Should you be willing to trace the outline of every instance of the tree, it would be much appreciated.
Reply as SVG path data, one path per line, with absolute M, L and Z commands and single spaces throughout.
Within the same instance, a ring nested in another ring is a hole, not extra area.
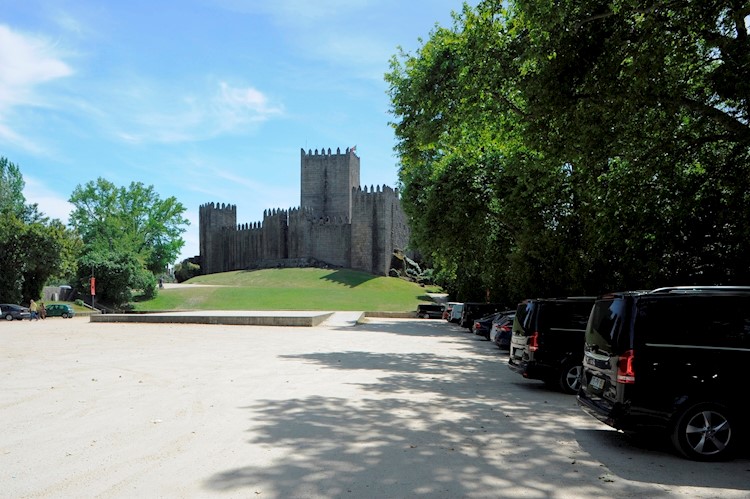
M 522 57 L 527 69 L 523 83 L 528 119 L 527 143 L 575 167 L 579 205 L 593 271 L 589 286 L 605 275 L 619 275 L 618 284 L 631 287 L 673 282 L 714 284 L 746 282 L 750 275 L 745 264 L 748 235 L 747 226 L 750 168 L 747 151 L 750 144 L 750 43 L 746 21 L 750 8 L 748 2 L 721 1 L 701 2 L 567 1 L 551 4 L 518 0 L 514 17 L 524 40 Z
M 22 218 L 26 210 L 25 198 L 23 195 L 23 189 L 25 185 L 20 170 L 17 165 L 9 161 L 4 157 L 0 157 L 0 215 L 4 216 L 14 215 Z
M 188 220 L 182 216 L 186 208 L 173 197 L 161 200 L 154 190 L 153 186 L 145 186 L 139 182 L 132 182 L 128 188 L 118 187 L 103 178 L 99 179 L 75 188 L 69 200 L 75 207 L 70 217 L 70 224 L 78 230 L 88 251 L 105 249 L 127 251 L 137 255 L 147 269 L 154 273 L 163 272 L 170 263 L 174 262 L 184 244 L 180 235 L 185 231 L 184 226 L 189 224 Z
M 132 299 L 133 290 L 138 290 L 146 297 L 152 297 L 156 292 L 156 279 L 154 275 L 164 272 L 168 265 L 175 260 L 184 243 L 180 235 L 186 230 L 182 227 L 190 222 L 182 216 L 185 210 L 184 206 L 172 197 L 161 200 L 152 187 L 134 182 L 128 188 L 118 187 L 102 178 L 75 188 L 69 201 L 76 207 L 70 217 L 70 223 L 80 232 L 84 247 L 78 262 L 79 289 L 86 290 L 91 272 L 97 277 L 97 295 L 100 301 L 108 303 L 116 307 L 122 307 Z
M 467 290 L 485 286 L 496 296 L 520 297 L 603 291 L 678 283 L 714 284 L 747 282 L 750 272 L 746 264 L 750 230 L 745 222 L 750 215 L 749 89 L 748 2 L 721 1 L 702 3 L 680 1 L 657 4 L 633 0 L 540 2 L 487 0 L 454 16 L 453 28 L 437 28 L 414 55 L 401 52 L 392 62 L 389 81 L 404 204 L 413 224 L 414 244 L 434 262 L 438 272 L 467 298 Z
M 78 288 L 88 290 L 90 275 L 96 276 L 96 295 L 99 302 L 107 304 L 119 309 L 125 307 L 133 298 L 133 291 L 138 290 L 144 297 L 149 298 L 155 296 L 156 290 L 156 277 L 144 267 L 138 255 L 127 250 L 102 248 L 85 252 L 79 260 L 78 273 Z
M 60 253 L 64 238 L 72 237 L 58 220 L 51 221 L 38 211 L 36 205 L 27 205 L 22 191 L 25 184 L 19 167 L 0 156 L 0 215 L 2 222 L 0 226 L 0 301 L 14 303 L 27 303 L 32 299 L 38 299 L 41 295 L 43 287 L 50 276 L 59 270 L 61 263 Z
M 174 268 L 174 275 L 177 282 L 183 282 L 188 280 L 193 277 L 197 276 L 201 274 L 201 270 L 200 266 L 191 262 L 190 259 L 186 259 L 181 262 L 176 264 Z

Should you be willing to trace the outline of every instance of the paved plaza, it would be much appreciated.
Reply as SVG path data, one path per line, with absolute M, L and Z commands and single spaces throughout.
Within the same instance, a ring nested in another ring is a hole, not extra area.
M 331 498 L 507 498 L 698 497 L 745 498 L 750 496 L 750 460 L 747 456 L 728 463 L 704 464 L 683 460 L 664 448 L 639 446 L 581 412 L 572 396 L 548 390 L 539 382 L 525 380 L 507 368 L 507 353 L 457 327 L 440 320 L 364 318 L 362 322 L 334 321 L 311 327 L 128 323 L 100 323 L 80 318 L 0 323 L 0 497 L 5 498 Z

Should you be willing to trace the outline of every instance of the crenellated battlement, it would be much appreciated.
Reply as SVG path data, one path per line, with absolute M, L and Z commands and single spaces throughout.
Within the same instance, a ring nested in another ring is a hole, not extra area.
M 263 262 L 296 261 L 317 261 L 340 267 L 348 267 L 383 275 L 388 273 L 393 248 L 405 249 L 408 239 L 408 224 L 401 208 L 398 190 L 385 185 L 360 186 L 360 159 L 353 148 L 331 150 L 324 148 L 306 151 L 301 148 L 301 201 L 299 206 L 286 209 L 272 208 L 264 210 L 262 221 L 237 224 L 236 218 L 237 210 L 236 205 L 223 203 L 207 203 L 199 206 L 201 262 L 204 274 L 263 266 Z
M 306 153 L 304 149 L 305 148 L 301 148 L 301 157 L 326 156 L 332 156 L 333 154 L 337 155 L 342 156 L 347 156 L 351 154 L 356 156 L 355 149 L 353 148 L 351 149 L 347 147 L 342 155 L 340 148 L 336 148 L 336 152 L 332 153 L 331 147 L 327 149 L 321 148 L 319 153 L 318 149 L 313 150 L 309 148 Z
M 228 211 L 232 211 L 236 212 L 236 205 L 232 205 L 223 203 L 215 203 L 211 202 L 200 205 L 199 210 L 207 210 Z

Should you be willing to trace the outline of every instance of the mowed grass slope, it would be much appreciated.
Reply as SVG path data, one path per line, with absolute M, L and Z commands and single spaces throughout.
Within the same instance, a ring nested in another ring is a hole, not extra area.
M 189 280 L 184 284 L 199 284 L 204 286 L 177 286 L 159 290 L 156 299 L 135 303 L 137 311 L 172 310 L 317 310 L 340 311 L 414 311 L 419 303 L 430 302 L 426 289 L 416 284 L 397 278 L 378 276 L 346 269 L 335 270 L 311 268 L 296 269 L 269 269 L 250 271 L 237 271 L 201 276 Z

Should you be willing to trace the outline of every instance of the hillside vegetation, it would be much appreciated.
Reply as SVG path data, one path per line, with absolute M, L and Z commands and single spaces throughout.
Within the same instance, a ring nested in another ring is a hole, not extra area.
M 136 311 L 169 310 L 320 310 L 353 311 L 414 311 L 419 303 L 430 302 L 427 291 L 434 291 L 397 278 L 378 276 L 346 269 L 331 270 L 327 269 L 306 268 L 302 269 L 269 269 L 250 271 L 235 271 L 196 277 L 184 283 L 159 290 L 158 296 L 151 300 L 136 303 Z

